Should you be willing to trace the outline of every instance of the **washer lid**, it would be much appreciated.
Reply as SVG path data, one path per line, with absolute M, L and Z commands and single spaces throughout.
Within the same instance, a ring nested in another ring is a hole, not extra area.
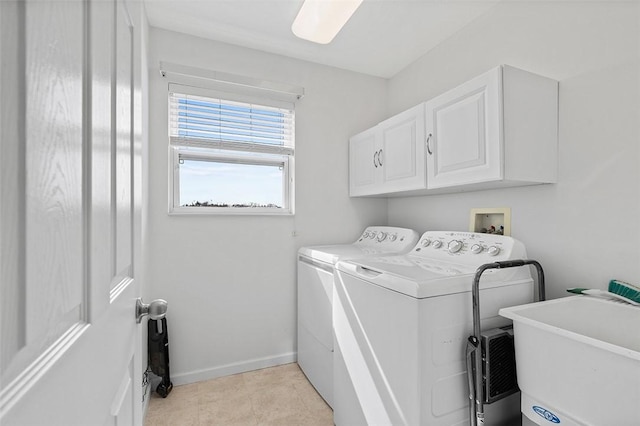
M 367 256 L 375 256 L 388 253 L 397 253 L 393 251 L 391 252 L 379 247 L 373 247 L 351 244 L 347 244 L 345 245 L 331 245 L 304 247 L 299 250 L 299 255 L 307 257 L 311 259 L 333 265 L 340 260 L 360 258 Z
M 475 266 L 445 262 L 408 255 L 369 258 L 338 262 L 336 268 L 341 280 L 347 280 L 346 275 L 355 277 L 385 288 L 416 298 L 425 298 L 471 291 L 476 268 Z M 500 270 L 494 269 L 488 270 L 482 275 L 481 288 L 496 287 L 532 281 L 528 268 L 512 268 Z

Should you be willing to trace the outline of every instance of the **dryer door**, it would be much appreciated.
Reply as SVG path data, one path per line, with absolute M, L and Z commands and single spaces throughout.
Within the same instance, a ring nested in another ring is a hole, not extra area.
M 305 257 L 300 257 L 298 264 L 298 363 L 311 383 L 330 406 L 332 405 L 333 383 L 333 341 L 332 318 L 333 268 L 327 264 L 316 263 Z

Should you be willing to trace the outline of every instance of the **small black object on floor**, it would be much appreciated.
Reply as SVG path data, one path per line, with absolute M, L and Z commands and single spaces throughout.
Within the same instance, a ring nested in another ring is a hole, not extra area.
M 173 388 L 170 378 L 169 361 L 169 353 L 168 338 L 167 321 L 165 317 L 159 320 L 148 319 L 148 361 L 150 369 L 157 376 L 162 378 L 161 382 L 155 390 L 161 397 L 166 398 Z

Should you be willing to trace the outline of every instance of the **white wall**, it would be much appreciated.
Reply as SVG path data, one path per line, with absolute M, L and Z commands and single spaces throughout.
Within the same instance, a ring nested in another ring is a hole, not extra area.
M 386 80 L 376 78 L 152 28 L 150 32 L 149 86 L 150 112 L 148 260 L 149 264 L 147 299 L 164 298 L 169 302 L 168 321 L 172 378 L 175 385 L 287 361 L 294 361 L 296 347 L 296 252 L 300 246 L 353 241 L 366 225 L 387 223 L 387 202 L 383 199 L 351 200 L 348 196 L 348 137 L 380 121 L 386 113 Z M 294 217 L 215 217 L 171 216 L 167 214 L 168 155 L 167 118 L 167 81 L 158 75 L 159 60 L 301 86 L 305 88 L 306 95 L 296 105 L 296 213 Z
M 434 49 L 389 81 L 390 115 L 441 93 L 499 64 L 508 64 L 559 80 L 559 183 L 552 185 L 485 191 L 471 193 L 394 199 L 389 200 L 389 225 L 412 227 L 420 231 L 431 229 L 468 229 L 469 210 L 474 207 L 512 207 L 512 235 L 525 243 L 530 258 L 539 259 L 546 271 L 548 298 L 563 296 L 567 287 L 605 288 L 612 277 L 640 283 L 640 157 L 639 153 L 640 137 L 640 15 L 638 2 L 512 2 L 502 3 Z

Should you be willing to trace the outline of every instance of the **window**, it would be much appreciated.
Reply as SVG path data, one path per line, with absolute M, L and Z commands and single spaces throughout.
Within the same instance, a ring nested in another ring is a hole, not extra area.
M 292 103 L 253 98 L 174 84 L 169 84 L 169 129 L 171 168 L 170 213 L 236 214 L 293 214 L 294 107 Z

